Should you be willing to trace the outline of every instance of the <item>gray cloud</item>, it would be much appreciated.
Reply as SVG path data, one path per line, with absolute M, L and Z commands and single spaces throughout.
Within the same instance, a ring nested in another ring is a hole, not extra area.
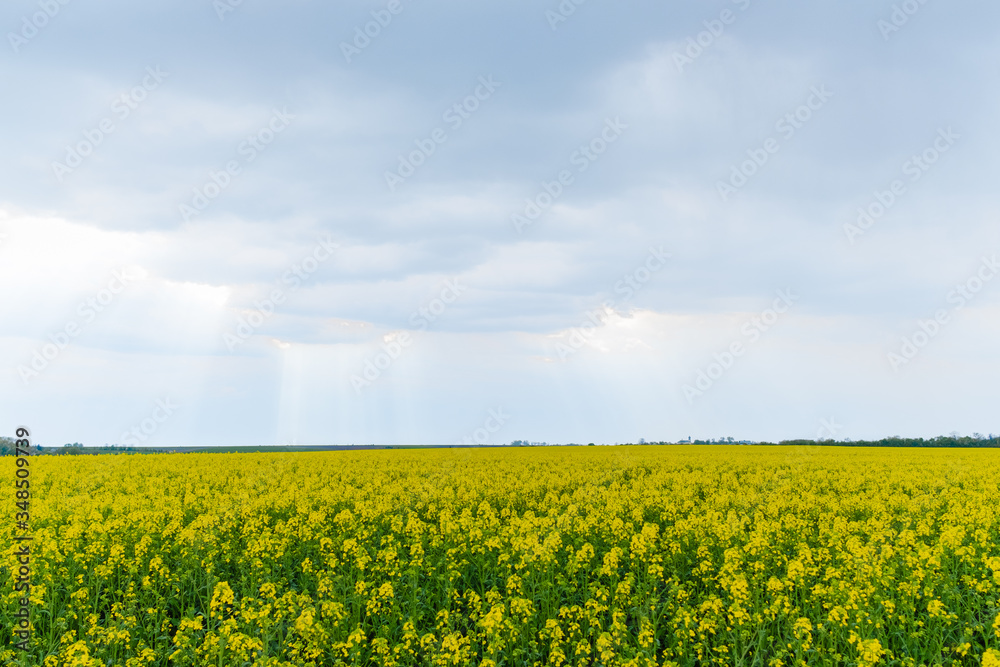
M 1000 245 L 997 223 L 996 40 L 999 8 L 979 0 L 926 4 L 891 32 L 893 2 L 716 2 L 694 5 L 592 0 L 553 25 L 557 2 L 410 3 L 348 60 L 342 50 L 386 3 L 243 3 L 220 18 L 210 2 L 69 2 L 31 37 L 10 46 L 39 5 L 19 0 L 0 12 L 8 49 L 0 51 L 0 83 L 12 100 L 0 110 L 5 158 L 0 165 L 0 270 L 4 291 L 2 399 L 22 418 L 49 421 L 50 440 L 111 442 L 163 395 L 183 401 L 185 414 L 155 436 L 186 442 L 432 442 L 463 437 L 499 404 L 512 413 L 507 440 L 592 441 L 694 437 L 808 437 L 833 413 L 852 437 L 990 430 L 988 402 L 999 358 L 990 338 L 1000 324 L 1000 283 L 990 284 L 905 368 L 893 372 L 885 357 Z M 801 303 L 692 407 L 681 389 L 784 287 L 801 294 Z M 143 276 L 26 385 L 17 373 L 123 265 Z M 349 380 L 455 278 L 467 287 L 360 396 Z M 236 351 L 223 339 L 276 287 L 287 296 Z M 668 248 L 673 258 L 627 300 L 619 283 L 641 266 L 651 246 Z M 609 299 L 615 313 L 567 360 L 555 348 Z M 339 250 L 293 289 L 281 281 L 327 235 Z M 906 187 L 852 244 L 844 231 L 896 181 Z M 437 131 L 442 138 L 393 192 L 385 180 Z M 911 166 L 948 127 L 960 138 L 923 170 Z M 454 108 L 476 92 L 483 76 L 499 85 L 456 119 Z M 510 217 L 530 210 L 528 201 L 548 202 L 519 234 Z M 616 117 L 627 127 L 613 144 L 591 144 Z M 734 168 L 752 173 L 723 200 L 718 183 L 732 183 Z M 833 95 L 796 120 L 817 88 Z M 543 195 L 564 170 L 573 178 L 555 197 Z M 62 179 L 53 165 L 88 151 Z M 278 133 L 271 124 L 276 109 L 292 117 Z M 70 411 L 58 424 L 45 416 L 53 406 Z M 167 74 L 141 92 L 150 68 Z M 592 160 L 579 158 L 589 144 L 602 149 Z M 114 131 L 93 134 L 109 119 Z

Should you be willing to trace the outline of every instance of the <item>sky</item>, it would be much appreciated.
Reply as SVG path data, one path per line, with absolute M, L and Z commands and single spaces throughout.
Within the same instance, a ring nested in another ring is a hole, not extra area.
M 238 0 L 8 0 L 0 11 L 0 86 L 7 101 L 0 108 L 0 432 L 28 425 L 39 444 L 170 446 L 301 444 L 615 443 L 732 437 L 755 440 L 996 434 L 1000 321 L 998 96 L 1000 92 L 1000 5 L 982 0 L 773 0 L 716 0 L 696 3 L 590 0 L 386 0 L 345 2 Z

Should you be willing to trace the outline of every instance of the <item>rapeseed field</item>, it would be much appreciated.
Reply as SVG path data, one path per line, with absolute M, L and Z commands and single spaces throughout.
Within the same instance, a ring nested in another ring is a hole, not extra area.
M 335 452 L 288 454 L 208 454 L 32 458 L 33 607 L 31 649 L 26 655 L 12 650 L 9 630 L 18 601 L 12 585 L 13 548 L 2 563 L 0 664 L 45 666 L 238 666 L 375 665 L 379 666 L 666 665 L 969 665 L 1000 667 L 1000 453 L 991 451 L 707 446 Z M 13 545 L 15 510 L 12 492 L 0 511 L 0 535 Z M 13 480 L 13 460 L 0 463 Z

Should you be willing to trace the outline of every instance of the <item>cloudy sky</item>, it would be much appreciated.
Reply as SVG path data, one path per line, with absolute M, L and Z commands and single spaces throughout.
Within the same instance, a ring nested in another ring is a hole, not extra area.
M 41 444 L 213 445 L 287 443 L 619 442 L 732 436 L 738 439 L 854 438 L 1000 431 L 997 421 L 1000 316 L 999 135 L 1000 5 L 982 0 L 870 0 L 657 2 L 624 0 L 350 1 L 180 0 L 8 0 L 0 12 L 4 43 L 0 49 L 0 285 L 0 401 L 3 433 L 27 423 Z

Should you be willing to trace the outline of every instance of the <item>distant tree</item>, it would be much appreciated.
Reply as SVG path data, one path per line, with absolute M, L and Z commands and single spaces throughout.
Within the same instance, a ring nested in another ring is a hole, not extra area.
M 16 453 L 16 443 L 15 439 L 7 437 L 0 437 L 0 456 L 14 456 Z M 42 447 L 33 444 L 29 449 L 29 455 L 37 455 L 42 453 Z

